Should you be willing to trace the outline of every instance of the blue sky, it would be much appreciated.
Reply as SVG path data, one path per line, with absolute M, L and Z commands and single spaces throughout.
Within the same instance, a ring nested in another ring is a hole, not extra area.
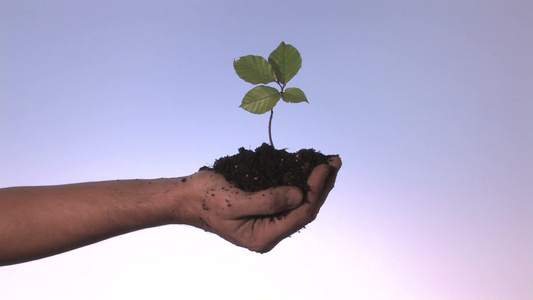
M 292 151 L 311 147 L 327 154 L 340 154 L 344 163 L 336 185 L 316 221 L 266 255 L 254 254 L 194 228 L 169 226 L 132 233 L 54 257 L 0 269 L 0 297 L 7 299 L 173 299 L 177 298 L 198 299 L 530 299 L 533 295 L 533 154 L 533 5 L 528 1 L 189 1 L 7 1 L 0 4 L 0 186 L 41 185 L 125 178 L 152 178 L 188 175 L 243 146 L 252 149 L 267 141 L 268 115 L 255 116 L 237 107 L 250 85 L 237 78 L 232 67 L 233 60 L 248 54 L 267 56 L 282 40 L 297 47 L 303 58 L 303 67 L 290 84 L 304 89 L 310 104 L 279 104 L 274 111 L 273 132 L 275 145 Z

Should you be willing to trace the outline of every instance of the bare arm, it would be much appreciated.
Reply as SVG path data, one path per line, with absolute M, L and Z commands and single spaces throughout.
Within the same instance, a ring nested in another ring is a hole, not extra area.
M 313 220 L 334 184 L 336 174 L 341 165 L 340 159 L 334 157 L 329 165 L 322 165 L 315 168 L 308 182 L 311 187 L 307 202 L 302 204 L 302 192 L 295 187 L 279 187 L 256 193 L 246 193 L 228 184 L 222 176 L 210 171 L 201 171 L 190 176 L 178 178 L 145 180 L 125 180 L 38 187 L 20 187 L 0 189 L 0 265 L 19 263 L 52 255 L 100 241 L 115 236 L 140 229 L 170 224 L 188 224 L 212 232 L 237 245 L 259 252 L 269 251 L 284 238 L 295 232 Z M 286 215 L 282 218 L 272 217 L 281 213 Z
M 172 220 L 172 209 L 178 210 L 181 202 L 173 199 L 184 199 L 185 191 L 179 185 L 179 179 L 159 179 L 155 180 L 133 180 L 98 182 L 56 186 L 7 188 L 0 190 L 0 264 L 15 263 L 47 256 L 66 251 L 124 233 L 144 228 L 166 224 Z M 176 202 L 170 207 L 172 200 Z

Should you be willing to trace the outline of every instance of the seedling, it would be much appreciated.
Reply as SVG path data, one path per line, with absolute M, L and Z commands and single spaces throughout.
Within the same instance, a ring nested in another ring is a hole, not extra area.
M 286 88 L 287 84 L 298 72 L 302 64 L 302 59 L 297 49 L 291 45 L 282 42 L 269 56 L 268 61 L 264 58 L 260 56 L 251 55 L 243 56 L 234 62 L 234 68 L 238 76 L 245 81 L 255 85 L 259 85 L 247 92 L 242 101 L 240 107 L 254 114 L 262 114 L 271 111 L 268 128 L 270 144 L 274 149 L 272 137 L 272 127 L 273 109 L 281 98 L 288 103 L 293 103 L 308 102 L 304 93 L 301 89 L 293 87 Z M 270 83 L 276 83 L 280 89 L 264 85 Z

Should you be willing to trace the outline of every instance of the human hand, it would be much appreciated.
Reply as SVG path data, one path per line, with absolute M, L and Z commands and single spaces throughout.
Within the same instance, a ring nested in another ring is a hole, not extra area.
M 229 184 L 221 175 L 211 171 L 201 171 L 193 175 L 190 182 L 200 193 L 193 205 L 194 217 L 189 221 L 192 225 L 214 233 L 235 244 L 257 252 L 264 253 L 269 251 L 285 238 L 296 232 L 315 219 L 320 209 L 334 185 L 337 173 L 342 165 L 340 157 L 332 157 L 327 164 L 316 166 L 307 181 L 310 188 L 305 201 L 301 190 L 295 187 L 283 186 L 252 193 L 245 192 Z

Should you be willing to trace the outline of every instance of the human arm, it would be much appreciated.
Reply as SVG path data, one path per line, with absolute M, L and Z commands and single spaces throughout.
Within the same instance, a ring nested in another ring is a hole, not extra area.
M 235 244 L 259 252 L 267 252 L 283 239 L 301 228 L 314 219 L 334 183 L 336 174 L 341 165 L 340 158 L 331 158 L 329 165 L 317 166 L 307 181 L 311 188 L 307 195 L 307 201 L 302 203 L 303 195 L 299 189 L 292 187 L 278 187 L 255 193 L 246 193 L 227 183 L 221 175 L 205 170 L 186 177 L 148 180 L 123 180 L 40 187 L 20 187 L 0 189 L 0 265 L 7 265 L 41 258 L 74 249 L 122 234 L 141 229 L 170 224 L 185 224 L 195 226 L 214 233 Z M 276 218 L 281 212 L 285 216 Z

